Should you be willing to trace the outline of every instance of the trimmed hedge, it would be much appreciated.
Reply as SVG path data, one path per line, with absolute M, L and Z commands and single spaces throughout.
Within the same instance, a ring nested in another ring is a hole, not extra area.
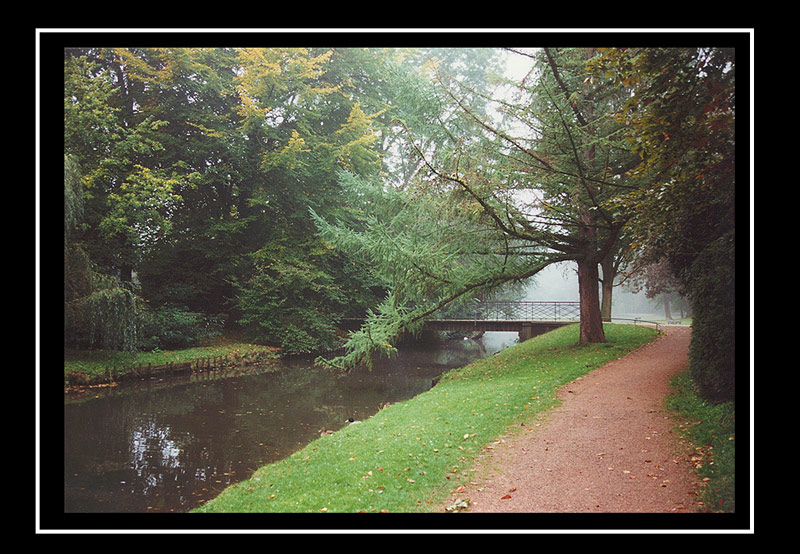
M 735 238 L 733 231 L 710 243 L 700 254 L 689 268 L 688 294 L 693 310 L 692 340 L 689 351 L 690 374 L 702 397 L 713 403 L 733 401 L 735 396 Z

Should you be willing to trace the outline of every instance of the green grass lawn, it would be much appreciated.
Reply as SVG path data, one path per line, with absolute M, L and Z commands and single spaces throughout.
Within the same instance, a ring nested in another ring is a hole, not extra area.
M 236 354 L 240 355 L 257 353 L 278 358 L 279 350 L 273 347 L 236 342 L 230 342 L 216 345 L 196 347 L 178 350 L 146 352 L 125 352 L 101 350 L 91 351 L 66 350 L 64 358 L 64 376 L 66 381 L 69 374 L 73 372 L 81 372 L 90 378 L 97 375 L 102 375 L 106 368 L 116 368 L 122 373 L 134 366 L 151 364 L 157 366 L 172 363 L 192 362 L 200 359 L 222 357 Z
M 712 404 L 699 397 L 687 371 L 676 377 L 672 383 L 673 391 L 667 398 L 665 403 L 668 408 L 678 414 L 678 428 L 683 437 L 694 445 L 694 452 L 690 460 L 697 474 L 703 481 L 704 485 L 700 492 L 700 498 L 708 512 L 735 513 L 735 406 L 733 402 Z
M 564 384 L 658 337 L 654 330 L 643 326 L 606 324 L 607 343 L 578 346 L 578 325 L 563 327 L 446 374 L 434 388 L 410 400 L 391 405 L 365 421 L 320 438 L 285 459 L 260 468 L 247 480 L 230 486 L 214 499 L 194 510 L 198 512 L 275 512 L 279 513 L 322 512 L 423 512 L 435 510 L 451 491 L 469 477 L 467 471 L 482 448 L 510 429 L 533 423 L 537 415 L 557 404 L 556 391 Z

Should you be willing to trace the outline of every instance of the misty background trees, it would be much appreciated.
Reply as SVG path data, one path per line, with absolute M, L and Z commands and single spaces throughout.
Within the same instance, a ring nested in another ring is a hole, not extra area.
M 732 49 L 651 49 L 528 48 L 518 49 L 288 48 L 85 48 L 64 51 L 65 347 L 139 349 L 184 347 L 223 331 L 240 333 L 252 341 L 279 345 L 287 352 L 317 352 L 340 344 L 337 323 L 344 317 L 368 315 L 366 328 L 350 337 L 345 364 L 364 360 L 377 350 L 391 350 L 397 336 L 419 327 L 432 313 L 480 298 L 524 290 L 529 278 L 558 263 L 574 263 L 578 273 L 582 342 L 604 341 L 602 321 L 610 317 L 612 284 L 647 281 L 658 266 L 673 280 L 672 290 L 689 299 L 694 318 L 692 361 L 696 378 L 709 398 L 733 398 L 734 147 L 735 61 Z M 526 73 L 504 76 L 505 64 L 514 57 L 526 61 Z

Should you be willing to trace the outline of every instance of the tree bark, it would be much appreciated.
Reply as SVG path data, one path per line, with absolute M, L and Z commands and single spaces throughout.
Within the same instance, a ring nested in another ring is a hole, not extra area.
M 580 302 L 580 344 L 606 342 L 600 308 L 600 303 L 598 287 L 599 274 L 597 261 L 592 259 L 578 259 L 578 278 Z
M 663 293 L 663 299 L 665 312 L 665 316 L 668 322 L 672 319 L 670 307 L 669 293 Z
M 602 278 L 601 282 L 602 286 L 601 315 L 603 321 L 611 321 L 612 312 L 613 286 L 615 276 L 615 272 L 613 260 L 609 259 L 608 256 L 601 261 L 602 274 Z

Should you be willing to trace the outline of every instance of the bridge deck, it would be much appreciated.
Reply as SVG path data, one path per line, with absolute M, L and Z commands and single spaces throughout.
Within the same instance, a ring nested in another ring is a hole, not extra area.
M 526 340 L 532 337 L 555 329 L 559 327 L 576 323 L 576 321 L 535 321 L 511 320 L 438 319 L 425 321 L 424 329 L 431 331 L 458 331 L 467 333 L 484 332 L 519 332 L 520 341 Z M 342 326 L 349 330 L 357 330 L 363 323 L 362 319 L 349 318 L 342 321 Z
M 555 329 L 562 326 L 574 323 L 573 321 L 533 321 L 511 320 L 428 320 L 425 325 L 425 329 L 435 331 L 487 332 L 494 331 L 518 332 L 520 342 Z
M 466 319 L 462 320 L 448 319 L 443 320 L 428 320 L 425 324 L 425 328 L 431 330 L 474 330 L 497 331 L 519 331 L 524 327 L 549 328 L 554 328 L 575 323 L 575 321 L 536 321 L 514 320 L 482 320 Z
M 518 332 L 521 341 L 562 326 L 578 322 L 580 315 L 580 303 L 574 302 L 496 301 L 498 302 L 484 302 L 477 304 L 466 313 L 475 314 L 472 318 L 431 319 L 425 322 L 424 329 L 435 331 L 457 331 L 470 332 L 495 331 Z M 363 320 L 347 318 L 341 322 L 342 327 L 352 331 L 361 327 Z

